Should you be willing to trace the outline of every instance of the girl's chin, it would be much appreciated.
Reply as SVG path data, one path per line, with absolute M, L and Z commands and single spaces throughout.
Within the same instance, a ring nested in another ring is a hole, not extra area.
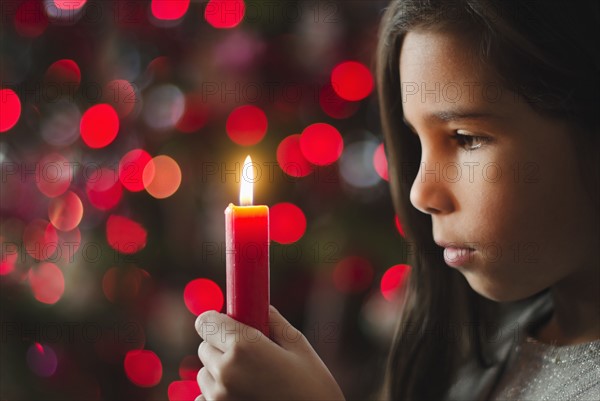
M 497 302 L 512 302 L 522 300 L 534 295 L 540 291 L 517 291 L 514 285 L 514 282 L 508 282 L 504 284 L 499 283 L 498 280 L 492 280 L 480 277 L 471 270 L 467 271 L 462 270 L 461 273 L 463 273 L 468 283 L 472 289 L 480 295 L 490 300 Z

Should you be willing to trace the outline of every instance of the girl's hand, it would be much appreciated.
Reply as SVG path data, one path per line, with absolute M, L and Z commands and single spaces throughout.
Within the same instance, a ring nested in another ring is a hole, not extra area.
M 202 394 L 197 400 L 229 400 L 242 399 L 265 400 L 344 400 L 343 394 L 330 372 L 301 332 L 294 328 L 272 305 L 269 312 L 271 340 L 258 330 L 243 324 L 222 313 L 211 311 L 201 314 L 196 321 L 196 329 L 204 341 L 199 345 L 198 354 L 204 367 L 200 369 L 197 378 Z

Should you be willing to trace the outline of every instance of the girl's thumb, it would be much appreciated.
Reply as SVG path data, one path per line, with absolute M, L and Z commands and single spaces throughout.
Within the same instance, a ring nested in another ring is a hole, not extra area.
M 306 347 L 307 341 L 303 334 L 289 323 L 279 312 L 276 308 L 271 305 L 269 309 L 269 336 L 271 340 L 283 348 L 288 350 L 297 349 L 300 347 Z

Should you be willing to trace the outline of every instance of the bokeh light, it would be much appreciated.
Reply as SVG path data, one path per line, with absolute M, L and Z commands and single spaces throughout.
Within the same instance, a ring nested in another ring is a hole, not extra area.
M 15 126 L 19 119 L 21 114 L 21 102 L 17 94 L 12 89 L 0 89 L 0 132 L 6 132 Z
M 348 256 L 338 262 L 333 270 L 332 277 L 334 285 L 340 292 L 347 293 L 359 293 L 369 288 L 373 281 L 374 271 L 373 267 L 367 259 L 359 256 Z
M 106 223 L 106 235 L 109 245 L 114 249 L 124 254 L 132 254 L 137 252 L 145 247 L 147 239 L 147 231 L 141 224 L 123 216 L 115 215 L 110 215 Z
M 81 8 L 86 4 L 87 0 L 53 0 L 55 6 L 60 9 L 63 10 L 77 10 Z
M 398 296 L 398 292 L 399 288 L 401 288 L 405 281 L 409 277 L 410 271 L 410 266 L 406 264 L 399 264 L 393 266 L 386 270 L 386 271 L 382 277 L 380 286 L 381 292 L 383 296 L 386 300 L 391 301 Z
M 372 75 L 369 69 L 364 65 L 355 61 L 346 61 L 337 65 L 333 70 L 331 74 L 331 84 L 336 93 L 342 98 L 349 101 L 358 101 L 364 99 L 372 92 L 374 84 Z
M 79 228 L 74 228 L 73 230 L 67 231 L 58 231 L 58 249 L 60 253 L 60 257 L 58 261 L 65 263 L 73 263 L 75 254 L 78 250 L 81 244 L 81 232 Z
M 182 360 L 179 365 L 179 376 L 181 380 L 195 380 L 198 372 L 202 366 L 202 364 L 197 355 L 186 355 Z
M 19 35 L 26 37 L 33 38 L 37 37 L 44 33 L 48 25 L 48 19 L 43 10 L 41 1 L 37 0 L 27 0 L 20 4 L 16 12 L 14 21 L 15 29 Z
M 148 350 L 133 350 L 127 352 L 124 362 L 124 367 L 126 375 L 131 382 L 140 387 L 152 387 L 157 385 L 160 381 L 162 377 L 162 373 L 163 369 L 161 361 L 157 355 L 153 352 Z
M 264 137 L 267 131 L 267 118 L 263 110 L 256 106 L 250 105 L 245 105 L 234 109 L 228 116 L 226 124 L 226 131 L 231 140 L 236 143 L 243 146 L 250 146 L 259 143 Z
M 45 141 L 49 144 L 59 147 L 67 146 L 72 144 L 79 138 L 80 134 L 79 130 L 80 128 L 81 113 L 76 105 L 62 99 L 54 103 L 47 105 L 47 112 L 42 118 L 40 132 Z
M 16 244 L 9 242 L 5 242 L 4 238 L 0 237 L 0 244 L 2 251 L 0 255 L 0 275 L 7 275 L 14 271 L 19 255 L 19 250 Z
M 30 286 L 35 299 L 44 304 L 55 304 L 63 295 L 65 287 L 64 277 L 62 271 L 53 263 L 45 262 L 33 267 L 29 270 L 28 277 Z
M 276 154 L 277 160 L 280 167 L 286 174 L 295 177 L 304 177 L 311 173 L 313 169 L 312 165 L 306 160 L 300 148 L 300 134 L 294 134 L 283 139 L 278 146 Z
M 168 389 L 168 397 L 169 401 L 193 401 L 201 394 L 199 386 L 197 380 L 186 380 L 182 381 L 175 381 L 170 383 Z
M 156 199 L 164 199 L 174 194 L 180 186 L 182 177 L 180 168 L 177 162 L 171 157 L 165 155 L 161 155 L 155 157 L 148 162 L 144 168 L 142 174 L 143 185 L 148 193 Z
M 83 216 L 83 205 L 79 197 L 73 191 L 67 191 L 65 194 L 51 199 L 48 208 L 48 213 L 50 221 L 57 229 L 64 231 L 70 231 L 77 227 Z
M 56 253 L 58 240 L 57 232 L 53 225 L 49 221 L 41 219 L 35 219 L 26 226 L 23 232 L 23 245 L 27 253 L 37 260 L 45 260 L 51 258 Z
M 341 119 L 347 118 L 355 114 L 359 107 L 359 102 L 350 102 L 338 96 L 331 85 L 326 85 L 320 90 L 319 103 L 323 111 L 332 118 Z
M 36 342 L 37 343 L 32 344 L 27 351 L 26 358 L 27 365 L 34 374 L 40 377 L 46 378 L 54 375 L 58 366 L 58 359 L 56 353 L 49 345 Z
M 242 0 L 210 0 L 206 5 L 204 16 L 207 22 L 214 27 L 223 29 L 232 28 L 238 25 L 243 20 L 245 12 L 245 2 Z
M 389 182 L 388 165 L 383 142 L 376 147 L 373 157 L 373 163 L 375 170 L 380 177 Z
M 109 210 L 115 207 L 120 201 L 122 197 L 122 186 L 119 180 L 118 172 L 106 167 L 100 169 L 90 173 L 86 185 L 86 193 L 89 201 L 96 209 L 104 211 Z
M 177 86 L 170 84 L 166 84 L 151 88 L 144 99 L 143 118 L 148 126 L 156 130 L 163 131 L 171 129 L 174 127 L 183 115 L 185 108 L 185 98 L 182 92 Z
M 184 302 L 189 311 L 196 316 L 208 310 L 213 310 L 220 312 L 224 304 L 224 297 L 223 292 L 219 286 L 212 280 L 204 278 L 200 278 L 190 281 L 185 287 L 183 296 L 184 298 Z
M 119 163 L 119 180 L 125 188 L 132 192 L 142 191 L 144 188 L 143 175 L 144 169 L 151 160 L 152 158 L 144 149 L 133 149 L 125 154 L 121 159 Z
M 36 184 L 39 190 L 47 197 L 52 198 L 60 195 L 66 192 L 70 185 L 73 177 L 72 165 L 65 157 L 58 153 L 50 153 L 42 158 L 36 165 Z
M 300 139 L 300 146 L 302 153 L 307 160 L 313 164 L 321 166 L 330 164 L 338 160 L 343 150 L 344 146 L 342 136 L 336 128 L 326 123 L 315 123 L 305 128 L 302 133 Z
M 394 218 L 396 228 L 402 237 L 405 237 L 405 233 L 404 231 L 401 223 L 398 216 L 396 214 Z
M 136 88 L 130 81 L 123 79 L 116 79 L 108 82 L 103 89 L 103 101 L 113 107 L 119 117 L 123 118 L 131 114 L 140 100 L 136 92 Z
M 54 89 L 65 90 L 67 94 L 72 95 L 79 86 L 81 81 L 81 72 L 77 63 L 71 59 L 62 59 L 55 62 L 49 66 L 45 74 L 44 80 L 47 85 L 51 85 Z
M 102 148 L 113 142 L 116 137 L 119 130 L 119 118 L 113 107 L 107 104 L 99 104 L 89 108 L 82 116 L 80 126 L 80 131 L 81 137 L 85 144 L 92 148 Z
M 183 115 L 176 124 L 176 128 L 183 133 L 192 133 L 201 129 L 206 125 L 210 117 L 210 111 L 208 106 L 203 98 L 205 95 L 192 93 L 185 96 L 185 106 Z
M 152 0 L 151 7 L 151 11 L 154 17 L 161 20 L 176 20 L 183 17 L 187 11 L 189 6 L 190 0 Z
M 59 22 L 65 24 L 74 24 L 81 18 L 84 6 L 87 2 L 87 0 L 43 0 L 44 4 L 44 8 L 47 15 L 50 18 L 55 22 Z
M 340 161 L 340 173 L 345 182 L 357 188 L 368 188 L 375 185 L 381 181 L 381 177 L 377 173 L 373 165 L 373 156 L 377 147 L 377 143 L 373 140 L 367 140 L 352 143 L 346 147 Z
M 301 209 L 294 204 L 287 202 L 278 203 L 270 207 L 269 211 L 270 239 L 282 244 L 290 244 L 299 240 L 305 233 L 307 224 L 305 215 Z

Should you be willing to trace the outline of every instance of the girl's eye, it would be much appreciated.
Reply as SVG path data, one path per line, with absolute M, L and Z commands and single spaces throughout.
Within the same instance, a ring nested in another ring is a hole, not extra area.
M 490 139 L 486 137 L 471 134 L 464 130 L 456 130 L 453 138 L 458 142 L 459 146 L 463 148 L 467 151 L 472 151 L 481 148 L 487 141 L 488 143 Z

